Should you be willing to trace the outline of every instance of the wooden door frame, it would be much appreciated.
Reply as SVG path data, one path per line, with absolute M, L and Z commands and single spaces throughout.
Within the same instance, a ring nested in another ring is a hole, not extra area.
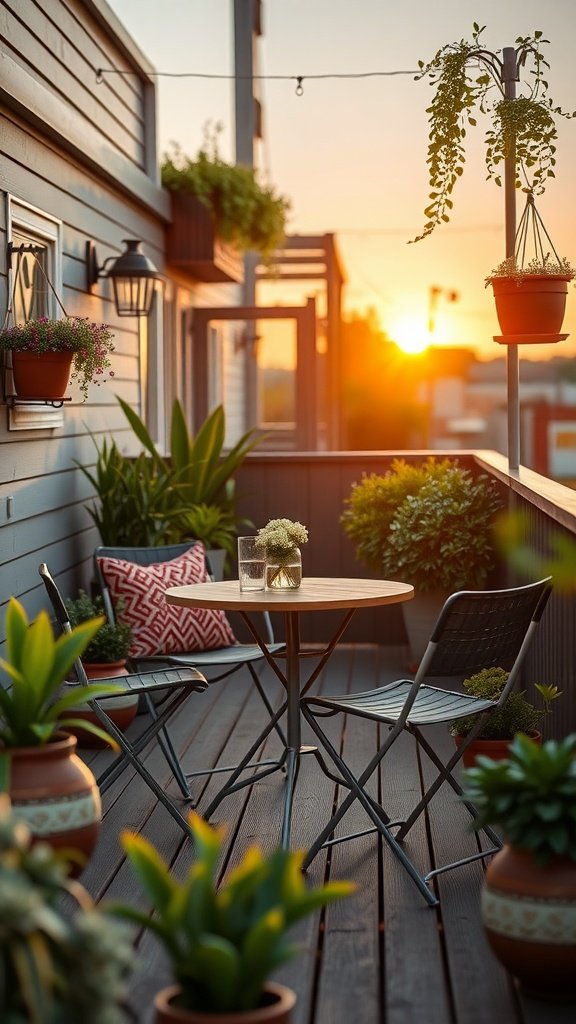
M 295 320 L 297 344 L 295 429 L 295 448 L 302 451 L 317 450 L 319 431 L 317 411 L 316 318 L 314 298 L 309 298 L 303 307 L 272 306 L 194 307 L 190 323 L 193 347 L 194 378 L 192 383 L 193 393 L 193 427 L 196 432 L 209 413 L 207 397 L 209 368 L 208 345 L 208 327 L 211 322 L 222 320 L 252 321 L 272 319 Z

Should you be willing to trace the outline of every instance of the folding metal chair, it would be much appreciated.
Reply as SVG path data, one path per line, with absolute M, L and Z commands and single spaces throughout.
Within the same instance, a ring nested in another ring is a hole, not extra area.
M 103 727 L 119 744 L 120 753 L 96 780 L 103 793 L 119 776 L 126 767 L 131 764 L 187 835 L 191 834 L 188 822 L 178 807 L 149 771 L 141 758 L 141 754 L 151 741 L 156 738 L 184 798 L 190 801 L 190 790 L 167 730 L 167 722 L 192 692 L 204 692 L 208 684 L 203 675 L 193 666 L 174 667 L 110 678 L 99 679 L 99 683 L 109 683 L 125 687 L 126 691 L 142 697 L 146 703 L 150 718 L 149 724 L 133 742 L 119 729 L 106 712 L 106 697 L 86 702 L 99 719 Z M 58 624 L 63 633 L 72 629 L 64 601 L 45 563 L 40 563 L 39 570 Z M 89 683 L 81 659 L 76 659 L 75 669 L 79 685 L 79 700 L 81 700 L 81 689 Z
M 282 728 L 278 722 L 278 714 L 272 706 L 256 670 L 266 662 L 261 648 L 256 644 L 239 643 L 204 651 L 194 651 L 173 653 L 167 652 L 130 660 L 134 667 L 139 670 L 155 665 L 180 666 L 193 665 L 206 674 L 208 685 L 217 682 L 246 667 L 257 690 L 271 718 L 275 719 L 274 726 L 284 748 L 286 744 L 286 739 Z M 99 560 L 104 557 L 119 559 L 143 566 L 169 561 L 187 552 L 191 546 L 191 542 L 171 545 L 144 547 L 122 547 L 100 546 L 95 549 L 94 559 L 96 576 L 100 587 L 106 613 L 111 622 L 115 622 L 115 612 L 112 597 Z M 267 612 L 263 612 L 268 651 L 272 655 L 284 650 L 286 644 L 275 642 L 270 617 Z M 211 564 L 210 552 L 206 552 L 207 569 L 214 576 L 220 575 L 217 564 Z M 250 762 L 245 768 L 275 764 L 274 760 L 262 762 Z M 234 771 L 237 766 L 220 766 L 213 771 L 220 772 Z M 189 773 L 188 778 L 207 773 L 203 772 Z
M 550 578 L 527 586 L 487 592 L 458 592 L 447 598 L 414 679 L 401 679 L 371 691 L 348 695 L 303 698 L 302 712 L 340 773 L 340 780 L 350 791 L 309 850 L 304 860 L 304 869 L 310 864 L 321 848 L 375 831 L 379 832 L 408 872 L 430 906 L 436 905 L 438 900 L 429 884 L 435 876 L 455 866 L 488 856 L 503 845 L 496 833 L 488 827 L 483 830 L 494 845 L 493 849 L 453 862 L 421 875 L 402 847 L 402 841 L 443 783 L 447 782 L 460 798 L 464 793 L 452 773 L 468 746 L 481 730 L 486 717 L 501 706 L 515 687 L 522 664 L 551 592 Z M 365 791 L 366 784 L 403 731 L 409 733 L 435 766 L 438 775 L 404 821 L 391 821 L 385 810 Z M 362 773 L 355 776 L 319 725 L 318 719 L 340 712 L 362 717 L 389 727 L 385 740 Z M 509 672 L 507 683 L 497 702 L 428 684 L 428 680 L 441 677 L 460 681 L 487 667 L 501 667 Z M 424 727 L 474 715 L 479 717 L 462 745 L 444 764 L 422 733 Z M 374 825 L 370 828 L 337 838 L 328 838 L 356 799 L 360 801 Z M 466 801 L 465 806 L 473 817 L 477 815 L 476 809 Z

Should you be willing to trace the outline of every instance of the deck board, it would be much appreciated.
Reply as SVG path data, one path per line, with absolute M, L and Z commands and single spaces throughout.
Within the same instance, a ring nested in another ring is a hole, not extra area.
M 550 1004 L 525 997 L 493 957 L 483 935 L 479 909 L 482 863 L 465 866 L 437 878 L 441 908 L 428 909 L 413 883 L 375 834 L 321 851 L 307 872 L 315 884 L 327 878 L 352 878 L 358 891 L 299 924 L 292 936 L 302 949 L 298 956 L 279 970 L 276 977 L 298 993 L 294 1024 L 490 1024 L 567 1024 L 575 1019 L 575 1005 Z M 153 841 L 179 878 L 189 869 L 192 845 L 163 806 L 159 804 L 137 774 L 128 769 L 103 797 L 104 819 L 98 846 L 80 880 L 99 901 L 125 900 L 146 910 L 146 900 L 134 879 L 118 840 L 121 829 L 132 828 Z M 211 686 L 205 694 L 192 694 L 174 720 L 170 732 L 185 771 L 236 763 L 268 720 L 264 706 L 246 671 Z M 227 825 L 220 868 L 223 876 L 256 840 L 268 852 L 277 845 L 281 825 L 283 775 L 278 772 L 223 799 L 211 820 Z M 472 851 L 477 840 L 463 827 L 467 816 L 450 789 L 445 786 L 433 800 L 429 831 L 422 817 L 406 839 L 406 848 L 422 869 Z M 340 645 L 314 685 L 316 690 L 335 692 L 366 689 L 390 680 L 403 672 L 400 649 L 370 645 Z M 332 810 L 338 787 L 320 771 L 313 754 L 303 758 L 296 788 L 292 839 L 294 847 L 307 848 Z M 411 739 L 402 736 L 372 789 L 393 815 L 415 804 L 421 789 L 420 770 Z M 135 934 L 138 956 L 129 998 L 141 1024 L 151 1024 L 153 993 L 169 981 L 168 967 L 152 936 Z M 336 747 L 342 744 L 351 765 L 360 768 L 377 742 L 375 725 L 352 718 L 343 732 L 341 715 L 323 721 Z M 158 747 L 152 744 L 145 761 L 160 783 L 174 794 L 178 791 Z M 226 776 L 198 777 L 191 786 L 201 814 Z M 354 804 L 340 827 L 345 833 L 366 827 L 369 820 L 359 804 Z M 282 700 L 282 690 L 271 669 L 265 665 L 261 674 L 274 707 Z M 85 758 L 97 772 L 110 756 L 107 751 L 85 751 Z M 274 757 L 281 747 L 274 732 L 264 742 L 259 756 Z M 443 728 L 433 736 L 438 751 L 452 742 Z M 306 726 L 302 742 L 312 742 Z M 143 727 L 139 715 L 131 729 Z M 426 779 L 430 770 L 424 762 L 422 771 Z

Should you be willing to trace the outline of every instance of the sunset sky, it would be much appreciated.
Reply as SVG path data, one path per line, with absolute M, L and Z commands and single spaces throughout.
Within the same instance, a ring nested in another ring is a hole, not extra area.
M 482 119 L 469 137 L 465 172 L 454 193 L 454 210 L 451 222 L 417 245 L 406 244 L 421 230 L 428 193 L 426 157 L 430 87 L 407 73 L 350 79 L 336 76 L 416 70 L 419 59 L 428 60 L 443 43 L 470 37 L 474 20 L 486 26 L 482 41 L 493 52 L 538 29 L 548 38 L 550 96 L 567 110 L 576 110 L 574 59 L 576 8 L 575 0 L 510 0 L 504 5 L 501 0 L 407 0 L 398 4 L 379 0 L 264 0 L 259 57 L 261 75 L 303 76 L 303 96 L 295 96 L 295 81 L 267 79 L 260 83 L 265 139 L 258 155 L 262 176 L 292 201 L 289 232 L 335 232 L 347 276 L 344 308 L 361 312 L 375 307 L 383 330 L 400 342 L 409 322 L 413 336 L 426 335 L 430 287 L 440 287 L 435 343 L 473 346 L 483 359 L 503 354 L 491 337 L 499 333 L 491 290 L 484 288 L 484 278 L 504 257 L 503 192 L 486 179 Z M 232 75 L 233 71 L 232 0 L 108 0 L 109 4 L 158 72 Z M 221 151 L 224 158 L 233 159 L 233 82 L 228 80 L 158 77 L 160 154 L 175 140 L 190 157 L 199 150 L 207 122 L 222 122 Z M 560 256 L 576 263 L 576 121 L 560 121 L 556 174 L 537 206 Z M 576 354 L 576 293 L 571 284 L 564 329 L 571 337 L 561 345 L 522 347 L 521 358 Z M 458 302 L 447 301 L 452 291 L 458 291 Z

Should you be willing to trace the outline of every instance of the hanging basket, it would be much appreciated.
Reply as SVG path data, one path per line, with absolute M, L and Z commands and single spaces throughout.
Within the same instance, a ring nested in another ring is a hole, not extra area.
M 64 397 L 69 382 L 73 357 L 73 352 L 48 352 L 37 354 L 25 351 L 12 351 L 12 368 L 14 385 L 16 393 L 20 398 L 43 399 L 60 399 Z
M 531 344 L 554 343 L 569 337 L 561 332 L 566 306 L 568 283 L 574 276 L 574 271 L 566 261 L 559 258 L 535 206 L 533 196 L 530 192 L 527 196 L 526 206 L 518 227 L 514 257 L 505 261 L 486 281 L 492 284 L 495 299 L 497 315 L 502 334 L 493 338 L 500 344 Z M 535 257 L 525 264 L 528 241 L 534 247 Z M 542 236 L 551 247 L 546 252 Z

